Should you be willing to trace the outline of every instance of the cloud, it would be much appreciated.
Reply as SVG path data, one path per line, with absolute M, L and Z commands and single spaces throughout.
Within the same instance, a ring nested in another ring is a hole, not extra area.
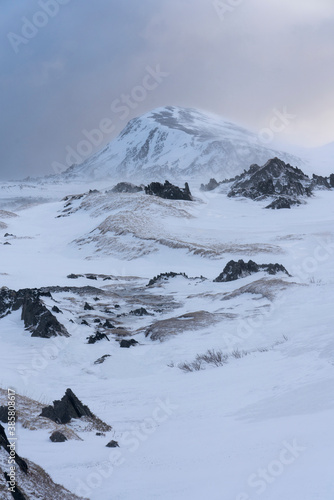
M 91 2 L 68 1 L 27 44 L 21 44 L 16 55 L 7 36 L 10 31 L 20 35 L 24 17 L 31 21 L 45 0 L 22 5 L 4 0 L 1 24 L 2 44 L 0 53 L 2 116 L 0 134 L 2 145 L 2 178 L 52 173 L 52 162 L 64 162 L 67 146 L 75 147 L 82 138 L 82 130 L 95 128 L 102 118 L 114 117 L 115 131 L 104 138 L 105 144 L 126 124 L 113 115 L 110 106 L 115 99 L 139 85 L 145 75 L 147 64 L 154 68 L 158 63 L 170 76 L 133 109 L 130 118 L 156 107 L 171 104 L 193 107 L 211 111 L 256 130 L 266 127 L 274 109 L 285 107 L 297 117 L 280 138 L 304 144 L 320 144 L 333 140 L 334 104 L 334 6 L 332 0 L 239 0 L 221 0 L 220 5 L 231 5 L 222 19 L 210 0 L 150 0 L 121 2 L 102 0 Z

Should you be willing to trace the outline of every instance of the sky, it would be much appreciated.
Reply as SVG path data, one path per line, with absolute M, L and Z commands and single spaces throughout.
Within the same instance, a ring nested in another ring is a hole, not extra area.
M 80 160 L 104 146 L 124 128 L 128 120 L 160 106 L 172 105 L 196 108 L 214 113 L 256 132 L 268 127 L 277 111 L 288 117 L 280 135 L 282 141 L 309 147 L 319 146 L 334 141 L 334 0 L 170 0 L 97 0 L 93 2 L 74 0 L 2 0 L 0 59 L 0 104 L 1 180 L 57 173 L 68 166 L 70 152 Z M 90 148 L 77 148 L 89 138 Z

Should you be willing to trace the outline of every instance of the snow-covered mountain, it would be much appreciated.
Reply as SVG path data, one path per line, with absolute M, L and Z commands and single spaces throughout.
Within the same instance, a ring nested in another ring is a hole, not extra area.
M 102 152 L 56 178 L 0 185 L 0 423 L 8 424 L 8 387 L 15 393 L 17 442 L 16 482 L 26 500 L 62 499 L 116 500 L 188 500 L 255 499 L 263 493 L 265 500 L 332 500 L 334 489 L 332 465 L 334 403 L 329 396 L 334 390 L 333 294 L 334 286 L 333 177 L 306 176 L 300 162 L 258 145 L 255 135 L 233 125 L 195 111 L 165 107 L 130 122 L 121 135 Z M 0 499 L 10 500 L 7 440 L 12 436 L 0 427 Z M 139 186 L 123 182 L 115 187 L 117 175 L 121 181 L 182 177 L 188 184 Z M 264 210 L 270 201 L 283 197 L 307 198 L 307 203 L 292 204 L 290 209 Z M 204 191 L 195 180 L 206 183 L 213 173 L 218 180 L 235 175 L 235 169 L 243 173 L 225 182 L 209 182 Z
M 93 155 L 81 164 L 69 168 L 64 175 L 66 179 L 132 179 L 143 182 L 156 180 L 197 179 L 202 180 L 214 175 L 220 179 L 233 177 L 254 163 L 262 165 L 271 158 L 278 156 L 284 161 L 300 167 L 305 163 L 298 157 L 283 151 L 278 151 L 261 142 L 259 136 L 241 127 L 214 115 L 192 109 L 168 106 L 156 109 L 142 116 L 132 119 L 116 139 L 112 141 L 101 151 Z

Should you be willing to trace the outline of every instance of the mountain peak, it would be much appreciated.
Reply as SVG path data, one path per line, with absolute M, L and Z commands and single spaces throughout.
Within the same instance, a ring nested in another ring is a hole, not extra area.
M 221 178 L 232 177 L 247 169 L 252 163 L 264 164 L 271 158 L 279 156 L 286 162 L 303 163 L 300 159 L 286 153 L 273 150 L 261 143 L 255 134 L 220 117 L 194 109 L 171 106 L 157 108 L 129 121 L 121 133 L 100 152 L 96 153 L 81 164 L 73 167 L 64 175 L 68 178 L 109 179 L 130 180 L 140 182 L 162 181 L 167 178 L 171 180 L 198 180 L 215 175 Z

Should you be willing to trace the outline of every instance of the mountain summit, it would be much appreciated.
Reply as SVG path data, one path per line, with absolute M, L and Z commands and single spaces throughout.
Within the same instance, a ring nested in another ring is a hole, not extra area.
M 106 178 L 123 180 L 128 179 L 145 182 L 169 179 L 173 180 L 184 179 L 202 179 L 212 175 L 222 178 L 235 176 L 254 163 L 263 164 L 271 158 L 278 156 L 285 161 L 300 165 L 302 160 L 292 155 L 271 149 L 260 141 L 257 135 L 243 128 L 214 115 L 201 112 L 197 110 L 171 106 L 159 108 L 131 120 L 119 135 L 101 151 L 93 155 L 81 164 L 70 167 L 64 174 L 66 178 L 102 179 Z

